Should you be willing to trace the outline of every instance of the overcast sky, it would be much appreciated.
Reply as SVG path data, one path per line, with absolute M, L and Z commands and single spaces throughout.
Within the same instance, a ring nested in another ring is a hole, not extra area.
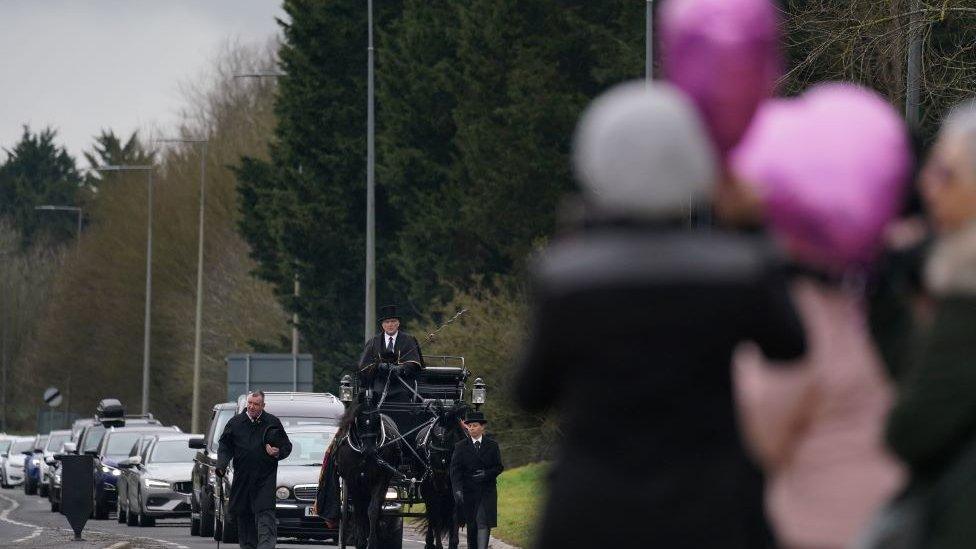
M 58 139 L 78 161 L 80 167 L 87 167 L 80 153 L 89 149 L 102 128 L 113 129 L 120 137 L 150 126 L 172 127 L 183 101 L 178 86 L 206 75 L 222 45 L 233 39 L 246 44 L 262 44 L 280 31 L 274 17 L 284 17 L 279 0 L 0 0 L 0 147 L 9 149 L 18 141 L 25 123 L 36 131 L 48 126 L 58 129 Z M 0 161 L 6 159 L 6 153 L 0 152 Z

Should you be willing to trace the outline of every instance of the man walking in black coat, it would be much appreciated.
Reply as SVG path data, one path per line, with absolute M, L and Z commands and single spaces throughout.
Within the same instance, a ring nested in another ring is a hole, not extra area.
M 455 498 L 459 512 L 459 518 L 467 527 L 468 547 L 472 549 L 487 549 L 490 536 L 490 528 L 497 526 L 497 502 L 496 479 L 504 469 L 501 459 L 499 446 L 495 440 L 485 435 L 486 418 L 482 412 L 470 412 L 464 424 L 470 437 L 456 444 L 450 467 L 450 475 Z
M 229 420 L 220 438 L 216 474 L 222 478 L 232 459 L 234 464 L 234 476 L 231 488 L 228 514 L 236 518 L 240 548 L 245 549 L 274 549 L 277 536 L 277 522 L 275 514 L 275 496 L 278 462 L 290 454 L 292 446 L 279 419 L 264 411 L 264 392 L 256 391 L 249 394 L 245 411 Z

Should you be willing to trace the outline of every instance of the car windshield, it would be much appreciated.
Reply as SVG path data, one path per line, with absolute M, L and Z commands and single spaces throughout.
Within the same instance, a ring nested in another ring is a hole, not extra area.
M 81 446 L 81 453 L 97 450 L 105 434 L 106 430 L 103 425 L 92 425 L 87 429 L 83 435 L 84 439 Z
M 333 425 L 337 424 L 337 420 L 332 418 L 314 417 L 301 417 L 288 416 L 279 418 L 284 427 L 303 425 L 316 425 L 320 424 Z
M 45 451 L 53 452 L 58 450 L 64 442 L 69 442 L 71 435 L 68 433 L 65 434 L 51 435 L 45 447 Z
M 154 447 L 150 461 L 152 463 L 192 463 L 197 451 L 188 447 L 188 440 L 177 440 L 175 441 L 160 441 Z
M 10 448 L 12 441 L 8 440 L 4 440 L 0 441 L 0 453 L 6 453 L 9 448 Z
M 46 445 L 50 435 L 42 435 L 44 436 L 39 436 L 34 448 L 36 451 L 40 451 L 44 449 Z
M 135 432 L 131 433 L 121 432 L 115 432 L 107 435 L 106 447 L 104 453 L 107 457 L 116 458 L 121 458 L 128 457 L 133 446 L 145 433 Z
M 301 465 L 312 464 L 321 465 L 326 450 L 337 430 L 331 429 L 318 432 L 304 432 L 290 433 L 288 436 L 292 444 L 292 450 L 289 456 L 279 463 L 286 465 Z
M 14 442 L 10 450 L 10 454 L 19 454 L 25 451 L 32 450 L 33 448 L 33 439 L 29 439 L 25 440 Z
M 219 411 L 215 420 L 216 422 L 213 438 L 210 442 L 210 451 L 216 451 L 220 437 L 226 424 L 235 414 L 233 409 Z

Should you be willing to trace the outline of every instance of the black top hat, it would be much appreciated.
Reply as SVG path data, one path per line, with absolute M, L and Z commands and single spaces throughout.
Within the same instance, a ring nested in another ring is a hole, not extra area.
M 395 319 L 399 320 L 401 318 L 397 313 L 397 305 L 387 305 L 380 308 L 379 323 L 389 319 Z
M 464 422 L 469 423 L 479 423 L 484 424 L 488 423 L 488 422 L 483 412 L 479 411 L 469 411 Z

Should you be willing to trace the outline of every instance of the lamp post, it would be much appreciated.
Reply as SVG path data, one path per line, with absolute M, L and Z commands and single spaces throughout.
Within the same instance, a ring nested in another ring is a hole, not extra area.
M 366 252 L 365 297 L 365 308 L 364 341 L 368 341 L 375 330 L 375 173 L 375 129 L 374 100 L 374 55 L 373 32 L 373 0 L 368 0 L 368 33 L 367 56 L 367 99 L 368 103 L 367 116 L 367 211 Z
M 291 347 L 293 371 L 293 390 L 297 392 L 298 364 L 299 342 L 299 332 L 298 328 L 299 316 L 295 311 L 292 317 L 292 343 Z M 257 72 L 253 73 L 248 73 L 234 74 L 233 78 L 276 78 L 286 76 L 286 73 L 274 72 Z M 300 294 L 300 282 L 297 273 L 297 265 L 293 277 L 293 295 L 297 301 Z M 299 174 L 303 173 L 300 165 L 298 168 Z
M 144 346 L 142 392 L 142 414 L 149 413 L 149 391 L 150 357 L 151 304 L 152 272 L 151 268 L 152 256 L 152 226 L 153 212 L 152 203 L 153 191 L 152 178 L 154 165 L 109 165 L 96 168 L 99 172 L 144 171 L 148 173 L 148 203 L 147 236 L 146 269 L 145 309 L 144 328 Z
M 76 212 L 77 219 L 76 249 L 80 249 L 82 228 L 83 212 L 82 208 L 74 206 L 60 205 L 42 205 L 34 207 L 35 211 L 64 212 Z M 72 371 L 70 368 L 67 373 L 65 392 L 65 412 L 70 412 Z
M 653 79 L 653 4 L 654 0 L 646 0 L 645 31 L 646 50 L 645 53 L 645 81 L 648 86 Z
M 208 139 L 157 139 L 156 142 L 173 143 L 192 143 L 201 145 L 200 162 L 200 195 L 198 229 L 198 254 L 194 346 L 193 378 L 191 412 L 191 432 L 199 432 L 200 411 L 199 407 L 202 334 L 203 282 L 205 199 L 205 173 Z

